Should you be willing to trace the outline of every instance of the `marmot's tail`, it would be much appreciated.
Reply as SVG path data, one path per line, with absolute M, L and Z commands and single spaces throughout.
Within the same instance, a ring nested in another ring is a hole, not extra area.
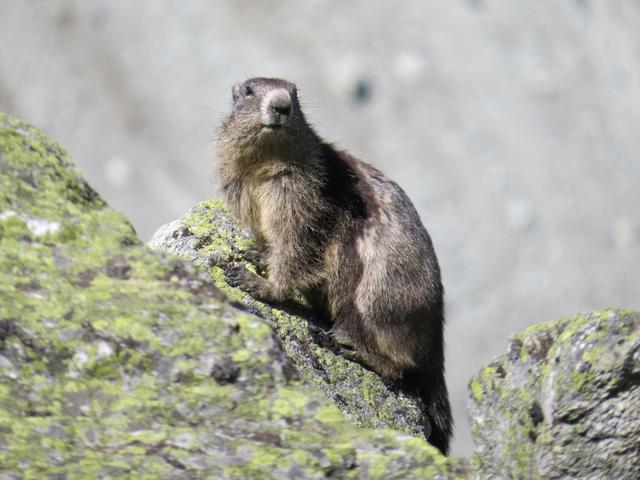
M 424 404 L 427 417 L 431 425 L 431 434 L 427 440 L 441 451 L 444 455 L 448 455 L 450 440 L 452 436 L 453 422 L 447 390 L 444 378 L 437 381 L 430 381 L 421 385 L 419 391 L 422 400 Z
M 424 372 L 417 372 L 407 377 L 407 382 L 415 388 L 424 405 L 424 411 L 431 428 L 430 434 L 427 438 L 428 442 L 440 450 L 444 455 L 448 455 L 450 440 L 452 436 L 453 422 L 446 384 L 443 373 L 432 375 L 425 375 Z

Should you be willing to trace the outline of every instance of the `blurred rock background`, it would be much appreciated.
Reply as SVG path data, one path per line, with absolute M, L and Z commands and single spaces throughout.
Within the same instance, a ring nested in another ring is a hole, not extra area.
M 68 0 L 0 0 L 0 110 L 37 124 L 68 148 L 92 184 L 148 238 L 158 225 L 181 216 L 195 201 L 212 196 L 210 145 L 215 127 L 229 109 L 231 83 L 256 75 L 280 76 L 298 82 L 305 111 L 319 133 L 377 166 L 403 186 L 416 205 L 436 244 L 448 297 L 448 378 L 457 426 L 453 454 L 467 454 L 472 448 L 465 412 L 467 381 L 481 366 L 506 348 L 508 336 L 529 324 L 607 306 L 640 308 L 640 57 L 640 1 L 589 0 L 525 2 L 478 0 L 385 2 L 368 0 L 224 1 L 191 0 L 187 2 Z

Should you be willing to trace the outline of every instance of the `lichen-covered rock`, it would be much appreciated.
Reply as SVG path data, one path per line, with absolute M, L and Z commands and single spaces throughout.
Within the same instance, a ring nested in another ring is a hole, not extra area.
M 327 331 L 308 319 L 290 313 L 291 309 L 285 310 L 275 308 L 254 299 L 245 293 L 226 284 L 224 270 L 236 264 L 256 268 L 243 259 L 243 251 L 255 245 L 251 235 L 234 224 L 222 202 L 218 200 L 209 200 L 197 204 L 181 219 L 161 227 L 147 244 L 153 249 L 178 255 L 190 260 L 211 274 L 220 289 L 255 313 L 269 320 L 276 332 L 286 354 L 307 384 L 320 388 L 349 419 L 359 426 L 379 428 L 392 428 L 422 437 L 429 432 L 429 424 L 425 419 L 418 399 L 407 395 L 392 385 L 386 384 L 377 374 L 335 353 Z
M 508 353 L 484 368 L 470 383 L 472 430 L 478 447 L 473 460 L 483 478 L 584 479 L 640 479 L 640 314 L 624 311 L 610 310 L 534 326 L 513 338 Z
M 364 478 L 454 478 L 467 476 L 465 461 L 445 458 L 421 438 L 396 430 L 355 428 L 327 396 L 303 382 L 288 359 L 314 348 L 319 365 L 298 365 L 302 378 L 309 379 L 308 371 L 325 371 L 329 384 L 344 385 L 355 370 L 330 369 L 336 361 L 313 342 L 302 344 L 312 333 L 301 319 L 289 316 L 279 324 L 279 338 L 274 336 L 271 323 L 229 303 L 229 298 L 245 301 L 241 293 L 229 288 L 222 294 L 209 276 L 184 261 L 154 253 L 142 245 L 127 220 L 111 209 L 87 184 L 62 149 L 35 128 L 0 115 L 0 479 L 44 479 L 127 478 L 141 479 Z M 378 425 L 403 426 L 396 418 L 405 414 L 385 406 L 391 398 L 369 372 L 359 370 L 364 417 L 381 401 Z M 195 223 L 191 232 L 176 229 L 178 237 L 213 246 L 218 239 L 201 235 Z M 205 265 L 230 252 L 209 248 Z M 393 408 L 402 409 L 410 402 L 399 399 Z M 354 392 L 345 391 L 346 403 Z
M 513 338 L 509 352 L 483 369 L 470 383 L 473 429 L 478 445 L 470 466 L 464 459 L 445 458 L 422 439 L 420 407 L 410 398 L 386 385 L 373 373 L 335 354 L 324 330 L 308 320 L 261 303 L 226 284 L 221 265 L 244 264 L 243 251 L 252 245 L 251 237 L 231 223 L 220 202 L 199 203 L 187 216 L 157 232 L 152 245 L 190 261 L 154 253 L 142 245 L 127 220 L 112 210 L 83 179 L 63 150 L 35 128 L 0 115 L 0 479 L 73 479 L 96 478 L 168 479 L 338 478 L 351 479 L 449 478 L 640 479 L 640 314 L 618 310 L 604 311 L 534 326 Z

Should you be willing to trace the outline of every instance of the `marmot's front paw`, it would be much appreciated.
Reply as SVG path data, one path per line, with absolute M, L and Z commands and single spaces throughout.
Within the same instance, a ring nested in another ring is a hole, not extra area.
M 234 266 L 227 270 L 225 274 L 227 281 L 230 285 L 241 289 L 246 291 L 250 291 L 252 287 L 256 285 L 256 278 L 261 279 L 257 275 L 243 266 Z
M 242 254 L 244 259 L 255 266 L 256 266 L 257 270 L 261 272 L 266 270 L 267 268 L 266 254 L 260 249 L 256 247 L 252 247 L 245 250 Z
M 254 273 L 243 266 L 235 266 L 226 271 L 227 283 L 244 291 L 256 299 L 267 300 L 271 299 L 269 284 L 267 280 Z

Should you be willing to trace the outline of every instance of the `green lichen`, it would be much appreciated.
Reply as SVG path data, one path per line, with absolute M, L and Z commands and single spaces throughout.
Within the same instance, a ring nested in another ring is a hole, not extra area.
M 315 415 L 316 420 L 326 424 L 339 424 L 345 421 L 344 416 L 339 409 L 334 406 L 328 406 L 318 409 Z
M 243 292 L 239 289 L 231 286 L 227 283 L 223 269 L 219 267 L 212 267 L 209 272 L 214 280 L 216 287 L 220 289 L 224 293 L 231 299 L 239 303 L 245 302 L 248 296 L 247 294 Z
M 470 386 L 475 399 L 479 402 L 483 397 L 485 392 L 493 392 L 500 386 L 500 379 L 496 376 L 498 370 L 495 364 L 486 365 L 471 381 Z
M 475 378 L 473 379 L 472 379 L 469 385 L 471 391 L 474 399 L 478 402 L 482 400 L 483 391 L 482 388 L 482 384 Z

